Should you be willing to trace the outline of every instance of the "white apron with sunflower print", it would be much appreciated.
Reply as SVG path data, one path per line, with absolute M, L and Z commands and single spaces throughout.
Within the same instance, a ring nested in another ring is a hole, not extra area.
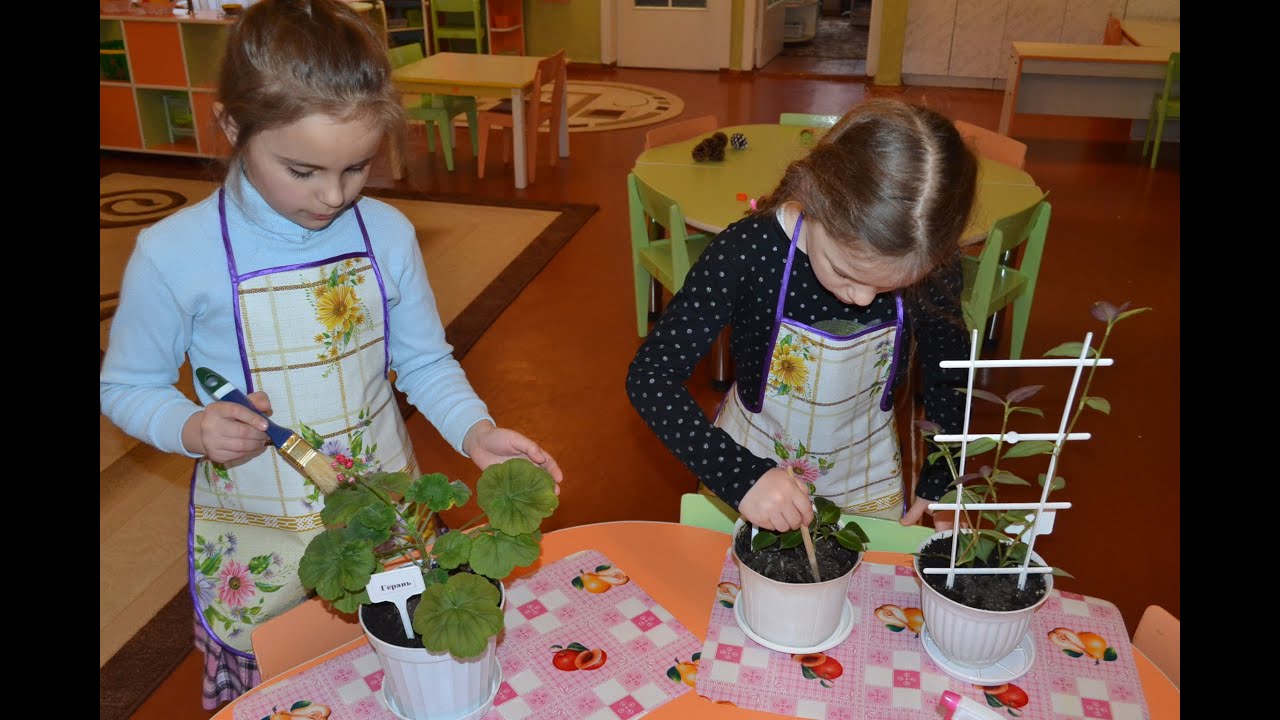
M 900 519 L 904 509 L 900 451 L 889 387 L 896 365 L 903 328 L 903 299 L 895 293 L 895 321 L 869 327 L 842 328 L 847 322 L 820 323 L 822 330 L 783 316 L 783 311 L 803 217 L 797 217 L 776 310 L 774 338 L 768 350 L 768 367 L 752 409 L 740 400 L 735 382 L 714 422 L 753 454 L 776 462 L 794 477 L 814 483 L 818 495 L 828 498 L 849 513 Z
M 211 368 L 247 392 L 265 391 L 272 402 L 272 421 L 295 432 L 350 471 L 379 470 L 418 473 L 413 452 L 390 384 L 386 294 L 358 206 L 352 207 L 363 235 L 364 250 L 318 261 L 239 274 L 227 229 L 224 190 L 219 190 L 219 209 L 235 301 L 242 368 Z M 270 448 L 247 462 L 229 467 L 202 459 L 197 462 L 192 487 L 192 520 L 189 540 L 190 585 L 198 616 L 211 636 L 234 654 L 251 658 L 250 635 L 255 626 L 302 602 L 306 594 L 297 577 L 297 565 L 310 539 L 322 531 L 323 498 L 315 485 Z

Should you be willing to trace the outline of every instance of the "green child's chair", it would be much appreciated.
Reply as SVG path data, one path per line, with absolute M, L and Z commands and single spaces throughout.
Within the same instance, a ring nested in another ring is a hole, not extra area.
M 659 284 L 674 294 L 681 289 L 689 269 L 713 239 L 712 235 L 703 233 L 689 234 L 681 207 L 671 199 L 654 190 L 630 172 L 627 179 L 637 330 L 640 337 L 647 337 L 652 293 L 660 292 Z M 728 327 L 718 335 L 712 349 L 713 389 L 723 392 L 732 385 L 727 363 Z
M 843 515 L 840 522 L 855 521 L 867 533 L 869 540 L 868 548 L 874 551 L 903 553 L 908 554 L 916 552 L 921 544 L 935 532 L 932 528 L 919 525 L 905 526 L 893 520 L 870 517 Z M 701 493 L 687 493 L 682 495 L 680 509 L 680 523 L 731 534 L 738 515 L 725 503 L 717 498 Z
M 484 14 L 485 0 L 431 0 L 429 11 L 433 53 L 442 52 L 441 41 L 467 40 L 471 42 L 475 53 L 485 53 L 484 41 L 487 36 Z M 445 50 L 452 50 L 453 43 L 450 44 Z
M 409 119 L 423 122 L 425 126 L 428 150 L 434 153 L 435 147 L 433 128 L 438 132 L 447 170 L 452 172 L 454 168 L 453 148 L 455 132 L 453 118 L 465 113 L 467 118 L 470 137 L 474 157 L 479 155 L 478 110 L 476 98 L 471 96 L 431 95 L 422 96 L 402 95 L 402 103 Z M 424 58 L 422 46 L 416 42 L 388 49 L 388 57 L 393 68 L 401 67 Z
M 1169 58 L 1162 92 L 1153 96 L 1149 119 L 1144 137 L 1142 156 L 1146 157 L 1149 146 L 1151 154 L 1150 168 L 1155 168 L 1166 118 L 1180 118 L 1180 52 L 1172 52 Z
M 1045 194 L 1037 203 L 1023 211 L 995 220 L 979 256 L 962 256 L 964 279 L 962 306 L 966 328 L 983 330 L 987 320 L 1003 307 L 1013 304 L 1009 359 L 1019 359 L 1021 355 L 1049 223 L 1051 207 Z M 1003 264 L 1000 258 L 1023 245 L 1021 261 L 1017 266 Z

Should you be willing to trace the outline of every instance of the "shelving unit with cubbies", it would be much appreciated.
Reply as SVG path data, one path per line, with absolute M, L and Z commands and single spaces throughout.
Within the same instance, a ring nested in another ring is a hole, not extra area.
M 425 53 L 429 52 L 430 46 L 427 27 L 424 21 L 426 17 L 426 9 L 424 0 L 385 0 L 387 23 L 387 35 L 389 47 L 395 47 L 417 42 L 421 45 Z
M 215 157 L 227 154 L 227 143 L 214 124 L 212 110 L 218 68 L 230 21 L 217 11 L 199 11 L 194 15 L 181 14 L 168 17 L 133 15 L 100 15 L 100 148 L 164 154 Z
M 525 55 L 525 45 L 523 0 L 488 0 L 486 17 L 488 46 L 490 54 L 502 54 Z

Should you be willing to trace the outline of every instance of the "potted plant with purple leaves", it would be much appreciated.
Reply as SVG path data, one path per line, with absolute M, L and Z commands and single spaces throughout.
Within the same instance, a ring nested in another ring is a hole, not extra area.
M 954 478 L 950 491 L 938 502 L 960 506 L 955 510 L 936 510 L 957 515 L 961 530 L 936 533 L 919 546 L 914 567 L 921 584 L 927 650 L 937 650 L 946 661 L 967 669 L 987 669 L 1014 653 L 1023 642 L 1033 613 L 1044 603 L 1053 587 L 1052 575 L 1070 576 L 1060 568 L 1052 568 L 1033 550 L 1034 536 L 1050 527 L 1052 512 L 1040 519 L 1024 506 L 1007 509 L 973 508 L 969 506 L 997 504 L 999 486 L 1031 486 L 1030 482 L 1011 471 L 1009 460 L 1047 455 L 1048 471 L 1037 475 L 1041 503 L 1046 502 L 1050 493 L 1065 488 L 1066 482 L 1059 474 L 1063 449 L 1086 409 L 1110 415 L 1110 402 L 1092 392 L 1097 367 L 1111 363 L 1103 355 L 1116 324 L 1150 309 L 1094 302 L 1090 314 L 1106 326 L 1096 348 L 1081 342 L 1066 342 L 1043 354 L 1045 358 L 1073 358 L 1078 379 L 1086 367 L 1082 388 L 1073 382 L 1070 407 L 1065 409 L 1055 440 L 1019 439 L 1010 424 L 1019 415 L 1045 416 L 1040 409 L 1026 404 L 1045 386 L 1039 384 L 1016 388 L 1002 395 L 976 388 L 967 390 L 972 398 L 999 406 L 1000 433 L 975 438 L 970 430 L 969 442 L 939 441 L 940 426 L 923 420 L 915 424 L 925 439 L 937 449 L 928 456 L 928 462 L 945 462 Z M 925 568 L 954 568 L 1042 568 L 1028 574 L 925 574 Z M 976 472 L 961 472 L 962 462 L 985 462 Z

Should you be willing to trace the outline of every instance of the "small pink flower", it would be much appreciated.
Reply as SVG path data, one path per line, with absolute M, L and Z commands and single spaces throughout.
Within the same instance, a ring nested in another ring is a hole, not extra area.
M 242 607 L 254 594 L 255 586 L 246 566 L 234 560 L 228 560 L 220 574 L 221 583 L 219 587 L 219 598 L 228 606 L 234 608 Z
M 791 459 L 783 462 L 782 466 L 792 478 L 806 482 L 815 482 L 819 475 L 818 469 L 812 465 L 805 459 Z

